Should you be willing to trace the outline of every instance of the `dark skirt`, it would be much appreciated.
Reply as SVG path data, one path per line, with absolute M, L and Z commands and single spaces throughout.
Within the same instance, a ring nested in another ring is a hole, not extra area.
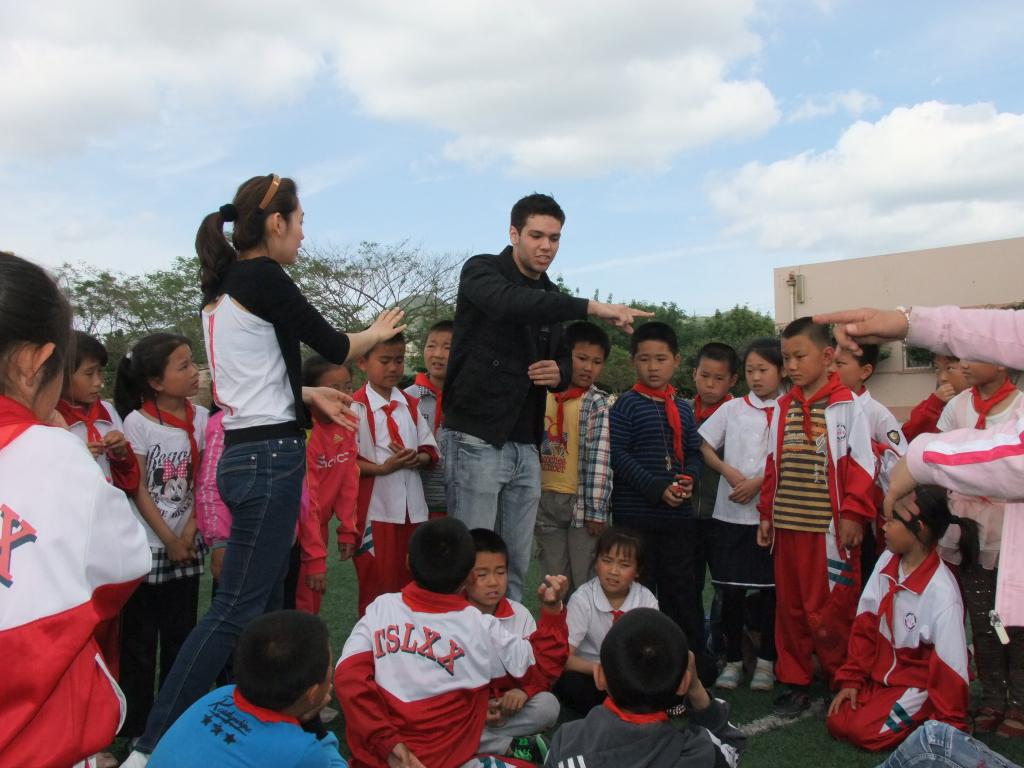
M 731 523 L 715 519 L 715 550 L 712 562 L 712 580 L 715 585 L 753 588 L 767 588 L 774 587 L 774 574 L 773 563 L 770 549 L 758 546 L 757 539 L 758 526 Z

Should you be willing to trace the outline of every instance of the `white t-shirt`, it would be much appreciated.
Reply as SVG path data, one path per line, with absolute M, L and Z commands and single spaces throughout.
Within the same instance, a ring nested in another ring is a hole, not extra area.
M 968 388 L 955 396 L 946 404 L 937 423 L 937 428 L 942 432 L 966 428 L 974 429 L 978 419 L 978 413 L 974 407 L 972 396 L 973 388 Z M 996 407 L 1000 409 L 997 413 L 990 413 L 986 419 L 986 428 L 992 428 L 1012 420 L 1021 406 L 1021 393 L 1017 392 L 1012 394 Z
M 776 403 L 774 399 L 763 400 L 752 392 L 742 398 L 735 398 L 724 403 L 702 424 L 698 431 L 701 436 L 716 452 L 724 447 L 723 460 L 748 478 L 763 476 L 769 449 L 769 427 L 771 415 Z M 744 505 L 728 499 L 733 490 L 723 475 L 719 481 L 713 517 L 728 523 L 754 525 L 760 523 L 757 509 L 758 496 Z
M 414 423 L 405 394 L 396 388 L 392 389 L 390 400 L 386 400 L 368 385 L 365 389 L 371 411 L 368 415 L 365 405 L 357 402 L 352 405 L 359 420 L 357 433 L 358 455 L 365 459 L 382 465 L 393 455 L 389 447 L 391 440 L 387 425 L 387 416 L 383 408 L 391 401 L 398 404 L 392 414 L 406 448 L 430 447 L 437 451 L 437 444 L 428 420 L 418 416 Z M 367 514 L 367 520 L 401 524 L 405 522 L 416 523 L 427 522 L 428 514 L 420 471 L 413 469 L 401 469 L 389 474 L 375 476 Z M 374 433 L 372 438 L 367 418 L 374 418 Z
M 568 644 L 576 649 L 576 654 L 582 658 L 593 661 L 600 661 L 600 649 L 604 639 L 614 623 L 613 610 L 601 586 L 599 579 L 595 577 L 574 592 L 570 598 L 567 611 Z M 658 601 L 651 591 L 635 580 L 630 586 L 630 590 L 618 611 L 626 612 L 639 607 L 659 609 Z
M 145 469 L 141 479 L 168 527 L 177 535 L 181 534 L 193 511 L 194 503 L 194 475 L 188 437 L 185 431 L 153 421 L 136 409 L 124 419 L 124 433 L 136 455 L 144 458 Z M 195 406 L 194 420 L 196 444 L 200 454 L 204 448 L 208 411 L 201 406 Z M 144 525 L 151 548 L 164 548 L 163 543 L 152 529 L 146 524 L 133 500 L 131 506 Z

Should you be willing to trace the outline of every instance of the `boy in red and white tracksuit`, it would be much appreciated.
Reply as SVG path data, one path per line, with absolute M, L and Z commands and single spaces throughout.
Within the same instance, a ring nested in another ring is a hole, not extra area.
M 326 588 L 328 524 L 332 516 L 338 520 L 337 541 L 342 560 L 350 559 L 354 553 L 357 540 L 357 503 L 359 492 L 359 470 L 357 464 L 357 449 L 355 433 L 332 423 L 327 424 L 315 423 L 307 444 L 306 484 L 304 489 L 300 513 L 298 538 L 301 559 L 299 579 L 296 591 L 296 608 L 318 614 Z
M 857 690 L 856 709 L 846 706 L 826 721 L 832 736 L 871 751 L 892 749 L 902 742 L 913 728 L 927 720 L 939 720 L 962 730 L 966 727 L 968 693 L 967 660 L 963 607 L 956 579 L 934 551 L 906 577 L 901 577 L 900 556 L 885 550 L 862 594 L 848 647 L 848 660 L 834 676 L 839 688 Z
M 410 567 L 417 578 L 400 592 L 377 597 L 353 629 L 336 668 L 334 683 L 346 718 L 346 735 L 354 767 L 387 765 L 389 757 L 408 760 L 410 753 L 429 768 L 456 768 L 475 757 L 486 717 L 491 682 L 506 675 L 521 679 L 536 672 L 549 678 L 556 677 L 568 654 L 567 631 L 561 597 L 568 587 L 565 576 L 553 576 L 539 590 L 542 606 L 538 629 L 527 639 L 507 631 L 496 617 L 482 614 L 460 591 L 475 564 L 474 544 L 464 524 L 452 518 L 437 518 L 417 529 L 409 546 Z
M 872 447 L 871 426 L 861 403 L 835 374 L 828 375 L 832 354 L 828 329 L 803 319 L 795 321 L 783 331 L 783 352 L 787 372 L 797 385 L 777 401 L 769 436 L 769 451 L 758 509 L 761 517 L 759 544 L 773 546 L 777 595 L 776 639 L 778 658 L 775 671 L 777 679 L 791 690 L 776 702 L 776 713 L 794 715 L 810 706 L 806 688 L 812 682 L 814 670 L 812 655 L 816 655 L 826 679 L 829 683 L 846 657 L 846 641 L 855 616 L 861 581 L 860 542 L 876 516 L 873 491 L 876 460 Z

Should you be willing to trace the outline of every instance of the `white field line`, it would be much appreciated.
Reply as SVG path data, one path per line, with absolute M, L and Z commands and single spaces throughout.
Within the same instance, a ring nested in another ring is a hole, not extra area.
M 745 724 L 736 727 L 748 738 L 766 733 L 779 728 L 787 727 L 806 719 L 813 717 L 819 717 L 823 715 L 825 710 L 825 699 L 815 699 L 809 708 L 796 717 L 790 718 L 781 717 L 773 714 L 765 716 Z

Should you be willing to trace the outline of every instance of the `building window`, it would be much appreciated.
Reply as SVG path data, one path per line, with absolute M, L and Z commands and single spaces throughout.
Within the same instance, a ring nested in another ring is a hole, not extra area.
M 904 370 L 917 370 L 931 368 L 932 362 L 932 352 L 925 348 L 903 345 L 904 361 Z

